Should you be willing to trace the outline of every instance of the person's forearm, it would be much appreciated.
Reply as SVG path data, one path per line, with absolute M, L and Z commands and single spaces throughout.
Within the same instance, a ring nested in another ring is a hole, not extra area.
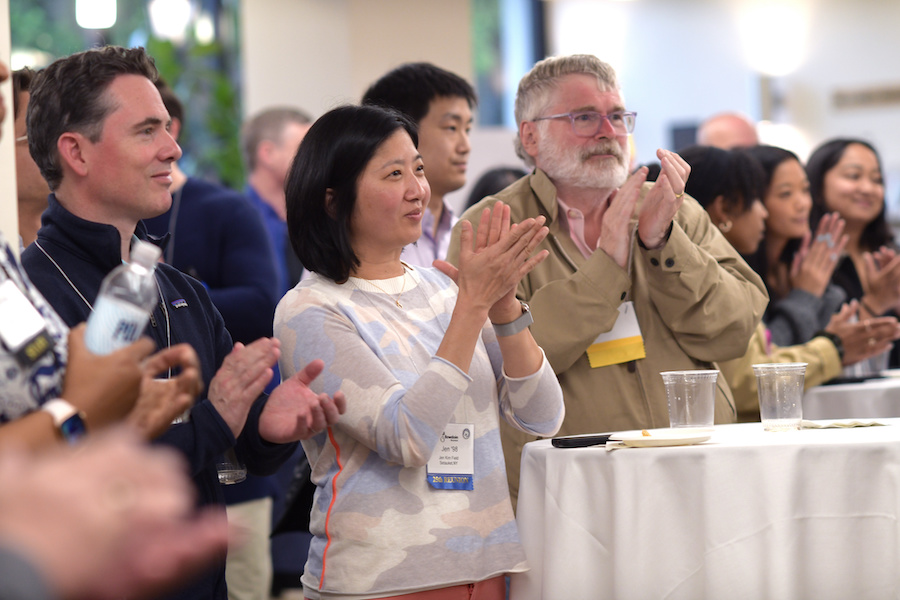
M 482 329 L 487 319 L 487 310 L 470 305 L 464 299 L 459 298 L 453 312 L 446 332 L 441 343 L 434 355 L 446 360 L 465 372 L 469 371 L 474 351 Z
M 527 328 L 520 332 L 509 336 L 501 336 L 497 338 L 503 359 L 503 370 L 510 377 L 526 377 L 538 371 L 543 361 L 543 355 L 540 348 Z
M 13 421 L 3 424 L 0 428 L 0 454 L 6 449 L 14 447 L 33 452 L 38 452 L 55 446 L 63 440 L 58 428 L 54 425 L 52 417 L 45 412 L 35 411 Z
M 267 397 L 263 395 L 255 401 L 248 414 L 247 422 L 241 434 L 237 440 L 235 449 L 238 457 L 242 459 L 251 474 L 263 476 L 273 474 L 293 454 L 298 442 L 283 444 L 278 444 L 266 441 L 259 433 L 259 425 L 260 415 L 267 401 Z

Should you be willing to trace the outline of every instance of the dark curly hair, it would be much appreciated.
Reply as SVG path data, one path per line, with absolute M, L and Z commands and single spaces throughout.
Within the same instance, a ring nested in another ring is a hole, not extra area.
M 722 195 L 724 204 L 734 213 L 739 214 L 749 211 L 754 200 L 763 198 L 766 191 L 767 177 L 762 167 L 756 159 L 744 149 L 725 150 L 709 146 L 692 146 L 679 151 L 679 155 L 691 166 L 691 172 L 684 190 L 706 208 L 718 197 Z

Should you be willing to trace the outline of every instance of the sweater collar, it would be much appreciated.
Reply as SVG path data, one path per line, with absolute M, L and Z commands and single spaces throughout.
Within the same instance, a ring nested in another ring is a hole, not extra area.
M 108 271 L 122 264 L 121 251 L 121 239 L 118 229 L 111 225 L 89 221 L 76 216 L 60 204 L 55 195 L 51 193 L 48 200 L 48 207 L 42 215 L 42 226 L 38 233 L 38 240 L 48 239 L 63 247 L 68 251 L 91 263 L 102 267 Z M 152 239 L 148 235 L 143 222 L 138 222 L 135 232 L 135 236 L 158 244 L 158 240 Z

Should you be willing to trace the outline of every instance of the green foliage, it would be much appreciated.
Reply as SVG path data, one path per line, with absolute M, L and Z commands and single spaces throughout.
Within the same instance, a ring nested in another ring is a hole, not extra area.
M 216 180 L 235 189 L 241 189 L 245 183 L 239 140 L 240 118 L 241 114 L 239 92 L 223 66 L 227 60 L 225 47 L 216 42 L 205 44 L 193 43 L 178 47 L 170 42 L 151 38 L 148 42 L 148 50 L 154 58 L 161 74 L 182 101 L 185 109 L 185 120 L 179 141 L 190 163 L 189 170 L 195 175 Z
M 498 0 L 471 0 L 473 61 L 476 76 L 492 73 L 498 66 L 500 60 L 499 41 L 499 27 L 500 9 Z
M 55 6 L 55 18 L 50 18 L 46 2 L 15 0 L 10 0 L 11 41 L 13 49 L 22 48 L 33 48 L 55 57 L 67 55 L 85 48 L 85 38 L 82 34 L 82 30 L 75 25 L 74 2 L 70 2 L 67 6 Z
M 238 48 L 232 34 L 211 43 L 201 43 L 190 34 L 180 43 L 155 38 L 147 33 L 151 30 L 145 0 L 120 0 L 117 4 L 117 23 L 111 28 L 102 32 L 82 30 L 75 22 L 75 0 L 9 0 L 13 49 L 37 49 L 47 54 L 50 60 L 102 44 L 133 45 L 135 39 L 146 40 L 143 44 L 155 61 L 159 72 L 180 98 L 185 108 L 185 121 L 179 142 L 185 153 L 182 164 L 190 174 L 215 180 L 236 189 L 243 188 L 244 178 L 239 138 L 241 112 L 237 70 Z M 220 0 L 217 18 L 224 21 L 228 31 L 233 31 L 238 5 L 227 0 Z M 36 64 L 31 66 L 38 68 L 46 65 Z

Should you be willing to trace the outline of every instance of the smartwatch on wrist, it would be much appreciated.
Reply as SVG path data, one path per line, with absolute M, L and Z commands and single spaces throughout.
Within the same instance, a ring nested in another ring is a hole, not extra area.
M 495 334 L 499 337 L 504 337 L 514 335 L 520 332 L 532 324 L 534 321 L 529 308 L 527 304 L 520 301 L 522 309 L 522 314 L 518 318 L 511 322 L 503 324 L 493 324 Z
M 75 444 L 86 434 L 85 415 L 70 403 L 65 400 L 57 398 L 49 401 L 41 406 L 41 410 L 50 414 L 53 419 L 54 424 L 59 430 L 64 440 L 71 444 Z
M 841 361 L 843 361 L 844 355 L 844 349 L 842 339 L 837 335 L 833 333 L 823 330 L 818 332 L 812 337 L 824 337 L 828 339 L 833 343 Z

